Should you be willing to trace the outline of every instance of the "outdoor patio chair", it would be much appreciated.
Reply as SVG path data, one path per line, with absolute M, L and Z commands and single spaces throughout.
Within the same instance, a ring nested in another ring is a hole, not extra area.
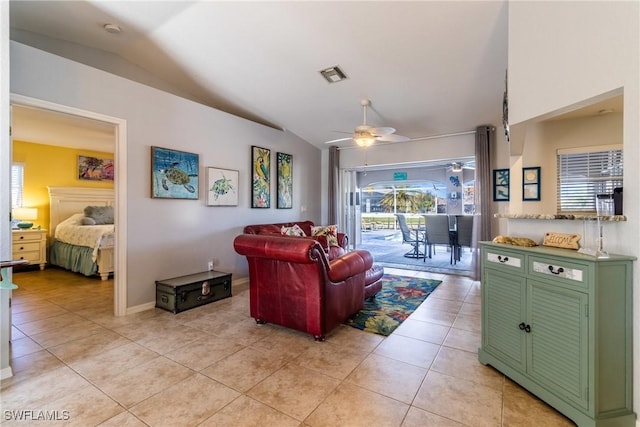
M 435 254 L 435 245 L 445 245 L 450 249 L 452 249 L 452 244 L 449 215 L 440 215 L 434 214 L 432 215 L 424 215 L 426 228 L 426 232 L 425 253 L 428 246 L 428 257 L 432 259 L 432 254 Z M 453 250 L 452 250 L 450 262 L 452 265 L 454 259 Z
M 404 215 L 400 214 L 395 214 L 399 224 L 403 239 L 403 243 L 410 244 L 413 248 L 403 256 L 410 258 L 425 258 L 425 253 L 421 251 L 421 247 L 425 242 L 425 235 L 423 231 L 409 228 Z
M 456 215 L 457 232 L 456 241 L 454 253 L 454 263 L 461 260 L 461 256 L 462 246 L 472 248 L 472 239 L 474 218 L 473 215 Z

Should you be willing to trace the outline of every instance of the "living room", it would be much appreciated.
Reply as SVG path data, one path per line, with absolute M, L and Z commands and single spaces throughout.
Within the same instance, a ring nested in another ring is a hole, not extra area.
M 10 60 L 11 82 L 2 81 L 15 102 L 53 108 L 64 106 L 70 111 L 98 112 L 104 117 L 119 118 L 126 122 L 116 146 L 116 179 L 118 239 L 122 244 L 119 266 L 125 313 L 148 308 L 154 299 L 154 280 L 202 270 L 209 259 L 216 258 L 216 267 L 233 273 L 235 279 L 247 277 L 246 261 L 232 251 L 232 241 L 245 224 L 276 222 L 307 218 L 323 224 L 329 222 L 326 198 L 328 183 L 327 172 L 328 154 L 293 134 L 272 129 L 73 61 L 18 42 L 6 40 L 11 49 Z M 515 2 L 509 5 L 509 121 L 511 125 L 511 144 L 498 132 L 493 167 L 512 169 L 512 197 L 509 203 L 492 203 L 492 213 L 512 214 L 527 212 L 548 213 L 546 186 L 554 186 L 553 182 L 543 181 L 543 199 L 539 202 L 521 202 L 519 175 L 522 167 L 543 165 L 543 179 L 552 166 L 547 159 L 555 157 L 555 153 L 540 149 L 534 134 L 540 127 L 539 122 L 585 103 L 598 103 L 604 95 L 608 98 L 624 95 L 624 112 L 617 119 L 622 121 L 622 141 L 628 166 L 638 163 L 639 117 L 637 5 L 600 3 L 576 6 L 569 3 L 519 4 Z M 151 146 L 176 148 L 200 154 L 201 165 L 240 170 L 240 207 L 211 208 L 195 201 L 151 199 L 150 194 L 149 156 Z M 249 207 L 250 148 L 252 144 L 291 154 L 294 160 L 294 206 L 293 210 L 253 209 Z M 447 158 L 473 154 L 472 138 L 458 137 L 443 143 L 409 143 L 401 150 L 372 146 L 367 153 L 367 163 L 372 164 L 403 163 L 414 159 Z M 625 213 L 627 222 L 607 225 L 606 238 L 611 251 L 638 256 L 639 206 L 635 190 L 639 181 L 637 167 L 625 170 Z M 493 219 L 493 234 L 520 235 L 535 237 L 546 231 L 580 232 L 583 224 L 542 220 Z M 364 159 L 356 150 L 342 150 L 341 168 L 359 167 Z M 639 369 L 635 369 L 634 390 L 640 389 Z M 10 237 L 3 232 L 3 249 L 9 247 Z M 3 138 L 3 150 L 9 151 L 9 142 Z M 639 274 L 634 274 L 634 285 L 637 289 Z M 565 21 L 571 18 L 572 26 L 569 30 Z M 633 307 L 640 306 L 636 294 Z

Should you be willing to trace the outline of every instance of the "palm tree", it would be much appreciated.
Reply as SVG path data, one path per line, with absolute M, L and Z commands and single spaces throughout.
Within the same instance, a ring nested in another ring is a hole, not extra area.
M 433 196 L 429 193 L 414 189 L 399 189 L 395 191 L 390 191 L 381 198 L 380 204 L 386 212 L 394 213 L 394 206 L 395 208 L 395 212 L 402 213 L 415 213 L 426 212 L 428 208 L 432 207 L 434 203 Z

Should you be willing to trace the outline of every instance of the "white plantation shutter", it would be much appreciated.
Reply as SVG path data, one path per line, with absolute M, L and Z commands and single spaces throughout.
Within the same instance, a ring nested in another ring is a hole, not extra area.
M 585 152 L 574 152 L 574 150 L 567 152 L 558 151 L 557 159 L 558 177 L 557 205 L 558 213 L 596 213 L 595 197 L 599 194 L 613 194 L 615 188 L 623 186 L 623 150 L 618 148 L 608 150 Z
M 23 201 L 24 174 L 24 165 L 20 163 L 13 163 L 11 167 L 11 207 L 22 207 Z

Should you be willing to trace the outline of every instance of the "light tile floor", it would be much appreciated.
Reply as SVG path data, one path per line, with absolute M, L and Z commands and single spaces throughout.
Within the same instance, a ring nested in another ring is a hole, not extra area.
M 235 289 L 233 297 L 175 315 L 156 309 L 117 318 L 113 316 L 113 284 L 51 268 L 44 271 L 17 272 L 13 280 L 21 287 L 13 293 L 11 361 L 15 376 L 2 381 L 2 425 L 149 426 L 301 426 L 307 427 L 396 426 L 570 426 L 574 424 L 492 368 L 478 364 L 476 350 L 480 343 L 480 284 L 465 277 L 411 271 L 387 269 L 387 273 L 441 279 L 444 283 L 388 338 L 342 326 L 328 336 L 326 341 L 318 344 L 306 334 L 271 325 L 257 325 L 249 316 L 247 291 Z M 16 421 L 18 414 L 32 418 L 45 415 L 57 417 L 59 421 Z

